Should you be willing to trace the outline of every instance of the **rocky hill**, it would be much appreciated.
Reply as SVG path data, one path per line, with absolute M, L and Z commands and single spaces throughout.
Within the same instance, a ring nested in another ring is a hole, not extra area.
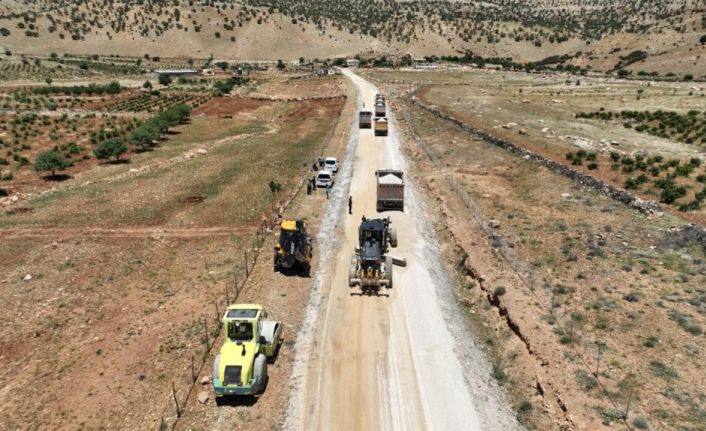
M 311 0 L 146 0 L 139 3 L 109 0 L 0 0 L 0 46 L 15 53 L 39 54 L 58 53 L 118 55 L 208 56 L 250 59 L 285 59 L 334 57 L 372 51 L 382 53 L 409 53 L 415 56 L 460 54 L 469 51 L 487 57 L 510 57 L 517 62 L 536 61 L 552 56 L 570 54 L 575 64 L 605 70 L 621 67 L 649 72 L 703 72 L 705 48 L 701 37 L 706 34 L 706 8 L 700 0 L 493 0 L 489 1 L 363 0 L 320 1 Z

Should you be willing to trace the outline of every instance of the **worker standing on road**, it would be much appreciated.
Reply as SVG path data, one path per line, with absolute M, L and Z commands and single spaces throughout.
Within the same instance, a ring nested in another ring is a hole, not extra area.
M 331 188 L 330 184 L 326 184 L 325 189 L 326 194 L 326 198 L 329 199 L 329 196 Z
M 352 204 L 353 204 L 352 200 L 352 196 L 349 196 L 348 205 L 349 214 L 352 214 Z

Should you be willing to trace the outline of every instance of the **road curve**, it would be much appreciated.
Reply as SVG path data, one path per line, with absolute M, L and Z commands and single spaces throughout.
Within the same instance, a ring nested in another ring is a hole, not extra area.
M 330 221 L 336 225 L 318 239 L 319 243 L 326 242 L 331 252 L 326 250 L 314 280 L 315 288 L 307 318 L 312 321 L 301 332 L 296 344 L 297 356 L 292 382 L 293 392 L 285 421 L 285 429 L 326 430 L 501 430 L 520 429 L 502 394 L 491 380 L 489 367 L 461 318 L 454 300 L 449 275 L 445 272 L 423 204 L 408 180 L 405 212 L 387 212 L 379 216 L 390 216 L 399 238 L 399 246 L 391 251 L 392 256 L 407 258 L 407 268 L 394 267 L 393 287 L 387 297 L 352 296 L 348 284 L 348 271 L 351 256 L 357 244 L 357 230 L 362 216 L 373 218 L 377 216 L 375 205 L 375 170 L 382 168 L 406 169 L 394 120 L 389 112 L 390 130 L 389 137 L 374 137 L 372 130 L 357 130 L 357 122 L 353 121 L 349 154 L 343 166 Z M 344 71 L 356 86 L 359 96 L 358 105 L 372 111 L 376 87 L 350 71 Z M 349 216 L 342 206 L 347 199 L 346 185 L 353 200 L 353 214 Z

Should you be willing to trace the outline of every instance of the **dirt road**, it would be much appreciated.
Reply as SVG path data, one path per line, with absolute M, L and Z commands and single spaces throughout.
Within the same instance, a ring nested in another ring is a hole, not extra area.
M 407 268 L 395 267 L 393 287 L 388 296 L 374 297 L 350 295 L 358 291 L 348 288 L 348 273 L 350 258 L 357 243 L 357 230 L 362 216 L 376 217 L 374 170 L 382 168 L 405 168 L 394 120 L 390 118 L 390 137 L 374 137 L 372 130 L 357 131 L 357 122 L 353 120 L 348 155 L 344 161 L 335 192 L 332 212 L 323 222 L 319 242 L 324 244 L 320 268 L 315 275 L 312 302 L 308 311 L 310 324 L 299 336 L 292 384 L 293 392 L 285 425 L 287 429 L 355 430 L 364 429 L 406 430 L 425 429 L 451 430 L 508 429 L 519 428 L 501 393 L 490 378 L 490 369 L 465 326 L 455 305 L 450 278 L 444 269 L 423 204 L 408 181 L 405 212 L 389 212 L 379 216 L 390 216 L 399 238 L 399 246 L 391 252 L 392 256 L 407 258 Z M 359 92 L 359 107 L 371 109 L 377 89 L 370 83 L 347 71 Z M 353 199 L 353 215 L 348 215 L 345 206 L 348 190 Z

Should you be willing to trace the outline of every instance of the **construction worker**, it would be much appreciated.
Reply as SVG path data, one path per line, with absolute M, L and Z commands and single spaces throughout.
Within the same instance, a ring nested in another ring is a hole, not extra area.
M 348 204 L 348 208 L 349 214 L 352 214 L 352 204 L 353 204 L 352 200 L 352 196 L 349 196 Z

